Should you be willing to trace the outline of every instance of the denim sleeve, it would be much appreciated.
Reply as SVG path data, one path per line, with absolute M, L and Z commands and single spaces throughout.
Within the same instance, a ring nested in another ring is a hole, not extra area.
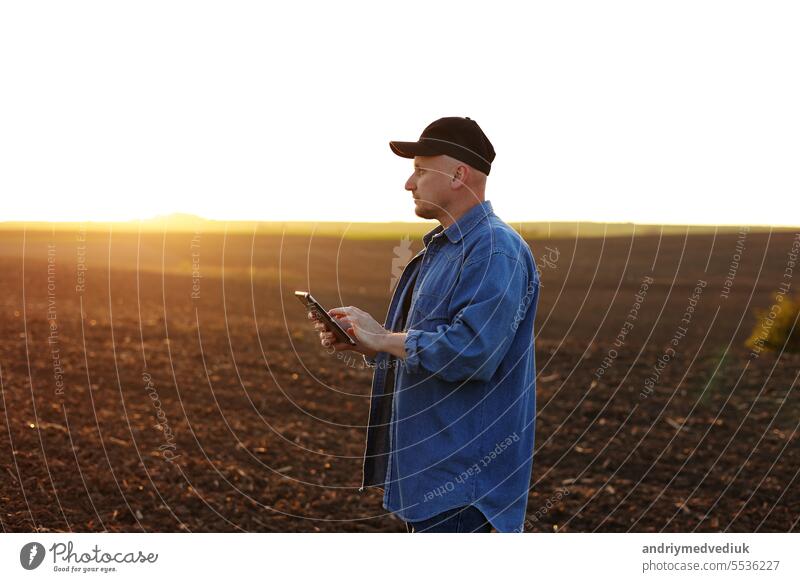
M 459 382 L 471 380 L 488 381 L 494 374 L 510 346 L 520 322 L 539 289 L 535 273 L 529 274 L 522 261 L 502 252 L 496 252 L 485 258 L 465 263 L 450 303 L 457 315 L 448 323 L 437 327 L 436 331 L 408 330 L 405 342 L 406 357 L 404 364 L 409 372 L 418 373 L 425 371 L 446 381 Z

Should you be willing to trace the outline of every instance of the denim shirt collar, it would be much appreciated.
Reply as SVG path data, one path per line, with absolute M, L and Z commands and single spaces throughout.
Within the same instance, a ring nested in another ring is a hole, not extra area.
M 487 200 L 471 208 L 454 223 L 445 229 L 441 224 L 423 236 L 423 242 L 426 248 L 433 238 L 440 235 L 443 232 L 450 242 L 455 243 L 459 241 L 485 218 L 493 213 L 491 202 Z

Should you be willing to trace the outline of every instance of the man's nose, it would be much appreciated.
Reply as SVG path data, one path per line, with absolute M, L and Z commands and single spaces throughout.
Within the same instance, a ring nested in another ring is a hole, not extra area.
M 415 188 L 415 183 L 413 179 L 413 175 L 409 177 L 405 184 L 405 189 L 409 191 L 413 191 Z

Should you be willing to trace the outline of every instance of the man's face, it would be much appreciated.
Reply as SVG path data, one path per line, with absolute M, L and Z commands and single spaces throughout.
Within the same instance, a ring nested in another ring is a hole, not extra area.
M 414 171 L 405 184 L 405 189 L 412 193 L 415 205 L 415 214 L 421 218 L 430 219 L 438 219 L 442 214 L 446 214 L 446 209 L 449 205 L 454 192 L 451 186 L 452 176 L 452 169 L 447 156 L 436 156 L 430 157 L 416 156 L 414 160 Z

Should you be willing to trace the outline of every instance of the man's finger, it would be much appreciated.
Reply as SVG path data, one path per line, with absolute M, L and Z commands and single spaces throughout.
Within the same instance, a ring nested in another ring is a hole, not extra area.
M 338 307 L 329 310 L 328 313 L 333 316 L 346 316 L 350 315 L 352 308 L 350 307 Z

